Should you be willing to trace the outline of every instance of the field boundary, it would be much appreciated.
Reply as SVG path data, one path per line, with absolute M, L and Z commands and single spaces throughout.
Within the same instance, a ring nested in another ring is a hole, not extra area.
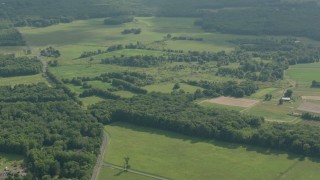
M 125 170 L 123 167 L 116 165 L 110 163 L 104 162 L 103 166 L 110 168 L 122 170 L 124 172 L 126 171 L 131 173 L 143 176 L 148 177 L 159 180 L 171 180 L 171 179 L 164 177 L 156 175 L 155 175 L 148 173 L 143 172 L 131 169 L 129 169 Z
M 103 142 L 100 148 L 100 153 L 97 159 L 97 162 L 94 168 L 92 175 L 91 180 L 96 180 L 99 174 L 101 168 L 103 164 L 103 161 L 105 153 L 107 148 L 108 136 L 106 132 L 104 130 L 103 133 Z

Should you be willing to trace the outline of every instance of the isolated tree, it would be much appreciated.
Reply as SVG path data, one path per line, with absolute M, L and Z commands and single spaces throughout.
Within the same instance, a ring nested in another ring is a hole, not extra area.
M 124 170 L 127 171 L 127 169 L 131 168 L 130 167 L 129 162 L 130 158 L 127 156 L 125 156 L 124 159 L 125 163 L 124 161 Z
M 176 83 L 173 88 L 173 90 L 181 89 L 180 88 L 180 84 L 178 83 Z
M 289 89 L 285 92 L 284 96 L 287 97 L 292 97 L 293 91 L 290 89 Z
M 279 105 L 282 105 L 283 103 L 283 99 L 281 97 L 279 100 Z
M 266 101 L 270 101 L 272 98 L 272 94 L 266 94 L 265 97 L 264 101 L 265 100 Z

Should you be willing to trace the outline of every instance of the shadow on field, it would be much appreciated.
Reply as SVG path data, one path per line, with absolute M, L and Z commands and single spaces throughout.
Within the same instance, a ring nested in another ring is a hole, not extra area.
M 153 134 L 167 137 L 169 138 L 182 140 L 188 142 L 192 144 L 199 143 L 207 143 L 226 148 L 231 149 L 236 149 L 243 146 L 243 145 L 235 143 L 224 142 L 215 140 L 212 140 L 204 138 L 193 137 L 173 132 L 158 129 L 144 126 L 136 125 L 130 123 L 122 122 L 116 122 L 109 125 L 107 126 L 119 127 L 140 132 Z
M 287 159 L 292 160 L 296 160 L 303 161 L 307 158 L 311 161 L 313 162 L 320 163 L 320 159 L 316 158 L 308 157 L 292 153 L 289 153 L 284 151 L 265 148 L 255 146 L 251 145 L 246 145 L 228 142 L 226 142 L 215 140 L 211 140 L 203 138 L 199 138 L 191 137 L 186 135 L 182 135 L 177 133 L 157 129 L 148 127 L 134 125 L 129 123 L 120 122 L 116 122 L 109 125 L 110 126 L 119 127 L 140 132 L 154 134 L 167 137 L 170 138 L 182 140 L 188 142 L 192 144 L 199 143 L 207 143 L 224 148 L 233 149 L 241 148 L 245 148 L 247 152 L 248 151 L 254 152 L 265 155 L 287 155 Z

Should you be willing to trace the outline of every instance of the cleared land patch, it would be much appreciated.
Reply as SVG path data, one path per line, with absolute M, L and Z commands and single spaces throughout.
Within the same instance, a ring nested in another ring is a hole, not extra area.
M 298 110 L 305 111 L 309 112 L 318 113 L 320 114 L 320 105 L 318 104 L 316 104 L 308 102 L 305 102 L 301 104 L 298 108 Z
M 260 101 L 249 99 L 240 98 L 224 97 L 218 97 L 220 98 L 209 99 L 211 100 L 206 100 L 206 102 L 214 103 L 219 104 L 234 106 L 245 107 L 251 107 L 256 105 Z
M 302 96 L 302 99 L 305 100 L 320 100 L 320 96 Z

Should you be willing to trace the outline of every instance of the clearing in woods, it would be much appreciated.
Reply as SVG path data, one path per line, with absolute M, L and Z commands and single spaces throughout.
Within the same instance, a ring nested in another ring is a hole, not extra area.
M 259 103 L 259 101 L 250 99 L 239 98 L 225 97 L 219 97 L 212 99 L 204 101 L 207 102 L 220 104 L 233 106 L 246 107 L 246 108 L 254 106 L 258 103 Z

